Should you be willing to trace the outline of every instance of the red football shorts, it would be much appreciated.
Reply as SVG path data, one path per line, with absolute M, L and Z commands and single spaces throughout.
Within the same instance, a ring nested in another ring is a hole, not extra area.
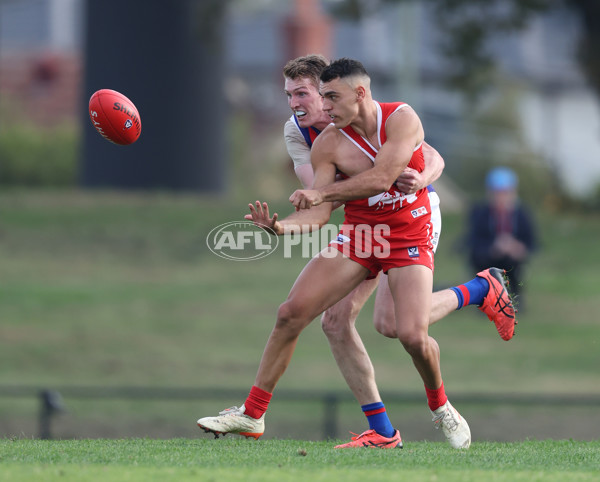
M 337 237 L 328 244 L 369 270 L 368 280 L 376 277 L 379 271 L 386 273 L 391 268 L 415 265 L 425 265 L 433 271 L 434 267 L 434 251 L 432 242 L 434 233 L 429 212 L 424 214 L 417 209 L 403 209 L 389 215 L 390 224 L 381 223 L 376 225 L 347 223 L 343 224 Z

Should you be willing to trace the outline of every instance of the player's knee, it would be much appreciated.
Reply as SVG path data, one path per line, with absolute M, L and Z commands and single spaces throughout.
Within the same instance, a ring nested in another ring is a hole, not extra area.
M 398 338 L 404 347 L 411 357 L 416 358 L 423 358 L 427 356 L 428 352 L 428 336 L 426 333 L 414 332 L 408 332 L 399 334 Z
M 327 337 L 335 336 L 335 330 L 336 328 L 334 322 L 336 317 L 332 315 L 328 309 L 321 315 L 321 327 L 323 331 Z
M 399 338 L 398 337 L 397 332 L 395 328 L 395 327 L 387 325 L 376 325 L 376 330 L 381 334 L 386 337 L 393 339 Z
M 374 324 L 376 331 L 386 337 L 394 339 L 399 337 L 398 336 L 396 328 L 395 319 L 390 320 L 383 318 L 377 318 L 374 320 Z
M 306 324 L 306 315 L 300 305 L 290 300 L 288 300 L 281 304 L 277 313 L 277 319 L 275 327 L 276 329 L 285 331 L 295 335 L 300 333 Z
M 349 314 L 344 315 L 340 310 L 330 309 L 324 312 L 321 318 L 321 325 L 324 332 L 327 337 L 330 338 L 342 339 L 351 331 L 354 319 L 349 316 Z

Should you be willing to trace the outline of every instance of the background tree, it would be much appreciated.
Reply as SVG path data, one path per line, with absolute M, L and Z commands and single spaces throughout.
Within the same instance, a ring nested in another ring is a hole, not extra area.
M 564 0 L 565 4 L 579 11 L 583 23 L 584 29 L 579 48 L 579 60 L 590 84 L 600 97 L 600 2 L 597 0 Z
M 584 29 L 580 40 L 579 60 L 583 70 L 591 86 L 600 96 L 600 14 L 600 1 L 595 0 L 424 0 L 435 6 L 432 11 L 443 42 L 438 45 L 448 61 L 448 67 L 446 81 L 449 85 L 475 97 L 486 88 L 494 74 L 495 64 L 492 53 L 488 47 L 490 38 L 495 35 L 521 31 L 534 17 L 554 8 L 566 7 L 574 10 L 580 15 Z M 332 10 L 338 15 L 349 18 L 357 19 L 387 3 L 397 3 L 409 0 L 344 0 L 335 4 Z

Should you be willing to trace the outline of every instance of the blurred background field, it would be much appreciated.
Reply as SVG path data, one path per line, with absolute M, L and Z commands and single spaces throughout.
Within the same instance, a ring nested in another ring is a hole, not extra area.
M 443 371 L 448 393 L 469 420 L 475 440 L 520 440 L 528 438 L 598 439 L 600 386 L 599 262 L 600 212 L 600 87 L 597 72 L 596 0 L 455 2 L 447 0 L 398 1 L 358 0 L 175 0 L 169 3 L 140 0 L 0 0 L 0 437 L 40 436 L 38 390 L 54 389 L 62 393 L 65 411 L 53 417 L 53 437 L 198 437 L 196 419 L 245 400 L 278 308 L 306 261 L 297 250 L 287 259 L 281 250 L 258 262 L 231 262 L 209 252 L 205 237 L 214 226 L 243 218 L 249 201 L 266 200 L 282 214 L 290 212 L 287 196 L 298 186 L 281 137 L 289 113 L 280 72 L 287 59 L 317 51 L 331 58 L 347 56 L 362 60 L 373 77 L 374 97 L 382 101 L 405 100 L 415 107 L 424 123 L 428 141 L 445 156 L 446 170 L 436 186 L 442 198 L 443 234 L 436 260 L 435 286 L 440 289 L 471 279 L 462 242 L 468 203 L 483 196 L 483 178 L 488 168 L 505 164 L 519 173 L 521 197 L 532 207 L 539 225 L 540 247 L 525 271 L 525 305 L 514 340 L 503 342 L 484 315 L 471 306 L 430 328 L 442 348 Z M 317 319 L 303 334 L 289 370 L 280 383 L 267 417 L 268 437 L 321 438 L 331 402 L 299 400 L 313 392 L 338 394 L 337 436 L 367 425 L 336 367 Z M 420 380 L 399 343 L 382 337 L 372 328 L 372 299 L 361 314 L 357 325 L 375 364 L 377 379 L 392 419 L 407 440 L 440 439 L 431 426 Z M 109 144 L 96 133 L 88 120 L 87 99 L 100 87 L 121 90 L 137 104 L 144 125 L 139 142 L 125 148 Z M 130 389 L 158 389 L 161 396 L 106 396 Z M 114 22 L 114 10 L 128 28 L 126 37 Z
M 50 389 L 67 386 L 118 387 L 226 388 L 240 390 L 237 400 L 140 400 L 64 399 L 68 412 L 56 417 L 53 435 L 61 437 L 107 436 L 196 436 L 195 418 L 244 401 L 278 308 L 305 262 L 299 255 L 286 260 L 280 250 L 258 262 L 234 262 L 213 256 L 204 241 L 209 229 L 222 222 L 241 219 L 246 204 L 193 196 L 99 192 L 10 190 L 0 194 L 0 260 L 3 275 L 0 284 L 0 386 L 24 385 Z M 600 396 L 597 368 L 600 362 L 596 288 L 598 280 L 597 219 L 588 215 L 542 215 L 543 248 L 528 269 L 526 287 L 528 303 L 513 340 L 504 343 L 482 313 L 472 307 L 447 318 L 430 329 L 442 347 L 444 376 L 450 397 L 467 393 L 548 395 L 583 394 Z M 520 439 L 528 437 L 596 438 L 589 407 L 571 409 L 537 404 L 526 407 L 464 405 L 463 412 L 471 419 L 475 438 Z M 332 358 L 317 320 L 303 333 L 292 364 L 277 389 L 348 391 Z M 374 362 L 381 391 L 396 394 L 419 394 L 422 386 L 410 361 L 397 342 L 379 336 L 372 327 L 370 302 L 357 321 Z M 277 395 L 268 416 L 269 436 L 321 437 L 322 404 L 277 401 Z M 436 288 L 443 288 L 468 279 L 463 257 L 457 249 L 462 227 L 459 214 L 444 217 L 444 232 L 436 263 Z M 0 398 L 0 428 L 5 435 L 36 435 L 37 400 Z M 411 438 L 433 437 L 424 403 L 387 405 L 393 418 Z M 355 431 L 365 424 L 358 406 L 353 402 L 341 404 L 340 428 Z M 290 211 L 284 199 L 275 203 L 281 213 Z

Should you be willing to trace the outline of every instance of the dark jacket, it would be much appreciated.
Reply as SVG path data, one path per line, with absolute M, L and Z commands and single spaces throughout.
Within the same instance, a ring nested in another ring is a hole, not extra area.
M 486 267 L 490 265 L 494 265 L 494 260 L 490 251 L 492 245 L 497 234 L 497 220 L 490 203 L 473 206 L 471 211 L 469 221 L 469 229 L 467 238 L 467 242 L 470 262 L 477 267 Z M 513 236 L 526 245 L 530 253 L 536 249 L 537 242 L 535 229 L 532 216 L 529 211 L 524 205 L 517 203 L 511 217 L 511 231 Z M 506 262 L 515 262 L 515 260 L 503 260 Z

